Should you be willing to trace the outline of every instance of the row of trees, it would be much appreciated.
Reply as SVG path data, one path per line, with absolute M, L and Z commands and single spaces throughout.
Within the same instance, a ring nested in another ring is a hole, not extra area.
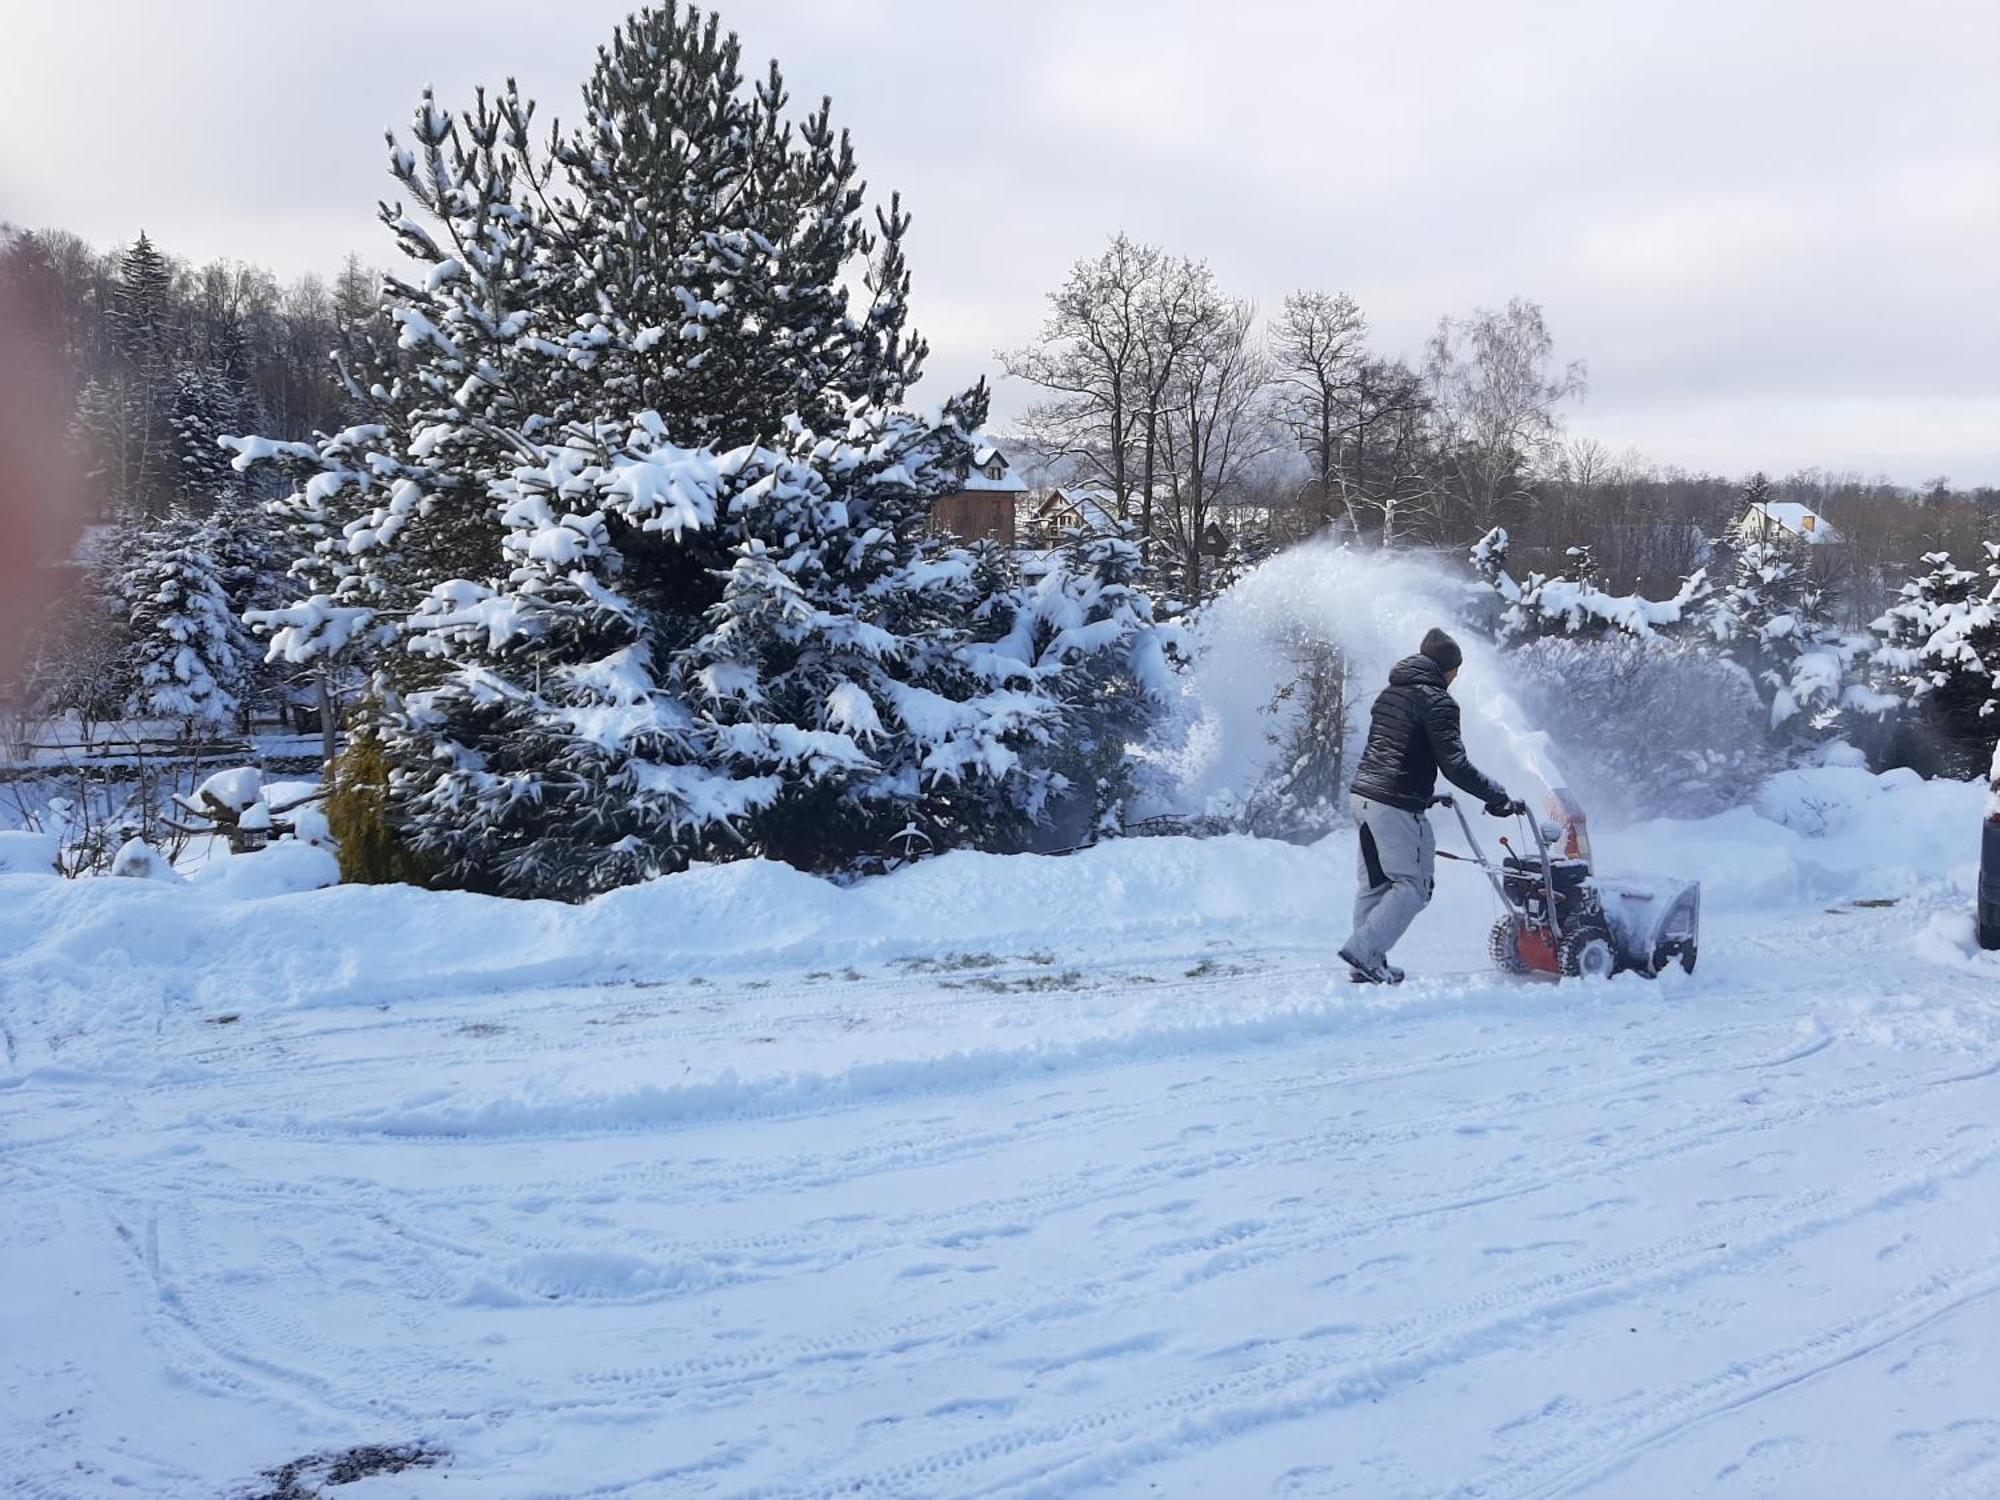
M 1715 557 L 1715 542 L 1744 514 L 1744 481 L 1659 467 L 1565 432 L 1564 411 L 1585 389 L 1585 365 L 1560 358 L 1540 307 L 1527 299 L 1441 321 L 1414 362 L 1373 349 L 1364 310 L 1347 294 L 1298 291 L 1268 320 L 1220 287 L 1209 265 L 1118 235 L 1101 254 L 1079 261 L 1049 300 L 1049 316 L 1033 343 L 999 356 L 1008 373 L 1041 392 L 1022 420 L 1024 444 L 1051 479 L 1094 486 L 1150 541 L 1172 586 L 1196 601 L 1227 578 L 1225 541 L 1249 556 L 1322 532 L 1376 543 L 1461 550 L 1498 525 L 1513 533 L 1516 555 L 1550 569 L 1572 545 L 1589 548 L 1604 579 L 1617 590 L 1667 586 Z M 1820 581 L 1850 628 L 1862 628 L 1888 606 L 1899 582 L 1927 552 L 1969 553 L 1991 530 L 2000 494 L 1932 481 L 1913 494 L 1888 483 L 1810 471 L 1762 485 L 1761 497 L 1806 503 L 1840 528 L 1849 545 L 1815 555 Z
M 1080 261 L 1050 300 L 1050 314 L 1035 343 L 999 356 L 1007 372 L 1045 393 L 1023 418 L 1026 441 L 1058 477 L 1103 488 L 1117 514 L 1156 542 L 1190 598 L 1206 593 L 1204 567 L 1226 515 L 1240 529 L 1247 511 L 1257 511 L 1256 543 L 1277 546 L 1327 529 L 1392 545 L 1478 534 L 1513 514 L 1558 438 L 1560 403 L 1583 390 L 1583 366 L 1559 365 L 1540 308 L 1527 300 L 1440 323 L 1419 366 L 1371 351 L 1364 312 L 1349 296 L 1307 291 L 1290 296 L 1267 330 L 1248 301 L 1225 294 L 1208 265 L 1120 235 L 1100 255 Z
M 1734 680 L 1708 673 L 1700 705 L 1675 701 L 1669 711 L 1704 726 L 1698 738 L 1706 747 L 1743 743 L 1741 735 L 1718 731 L 1713 722 L 1717 705 L 1751 714 L 1760 742 L 1777 754 L 1795 754 L 1836 736 L 1867 747 L 1879 758 L 1967 776 L 1985 767 L 2000 729 L 2000 543 L 1982 545 L 1982 574 L 1956 566 L 1946 552 L 1931 553 L 1897 590 L 1893 603 L 1861 632 L 1844 628 L 1811 547 L 1799 540 L 1735 540 L 1717 573 L 1698 567 L 1665 599 L 1611 591 L 1587 546 L 1570 548 L 1561 572 L 1513 574 L 1508 532 L 1495 528 L 1472 551 L 1473 566 L 1493 589 L 1492 634 L 1503 646 L 1537 648 L 1550 641 L 1618 646 L 1613 674 L 1596 672 L 1575 652 L 1542 653 L 1562 662 L 1576 702 L 1602 698 L 1607 675 L 1644 676 L 1652 669 L 1626 645 L 1664 646 L 1705 654 L 1733 669 Z M 1678 747 L 1688 742 L 1676 725 L 1662 723 L 1634 737 Z M 1745 506 L 1768 492 L 1760 475 L 1742 496 Z
M 161 517 L 177 507 L 203 509 L 228 467 L 213 438 L 220 431 L 270 430 L 297 436 L 340 425 L 347 405 L 327 353 L 346 344 L 374 311 L 378 277 L 352 257 L 331 284 L 311 275 L 283 285 L 269 270 L 229 259 L 195 265 L 167 254 L 144 233 L 120 250 L 104 254 L 62 230 L 0 231 L 0 286 L 16 316 L 9 332 L 26 345 L 36 367 L 67 388 L 62 394 L 74 415 L 69 436 L 92 479 L 85 496 L 94 519 Z
M 10 328 L 69 416 L 66 441 L 84 478 L 85 540 L 65 566 L 74 583 L 26 642 L 2 696 L 12 711 L 71 716 L 89 740 L 98 724 L 135 718 L 173 726 L 192 739 L 236 729 L 256 701 L 272 699 L 285 683 L 243 624 L 244 612 L 277 602 L 290 552 L 283 529 L 264 507 L 272 491 L 235 467 L 219 436 L 267 427 L 296 435 L 344 425 L 351 408 L 328 355 L 354 343 L 376 306 L 376 279 L 352 259 L 331 288 L 310 276 L 283 288 L 267 271 L 229 260 L 193 266 L 165 255 L 145 233 L 116 253 L 100 256 L 72 234 L 50 231 L 0 234 L 0 296 L 14 312 Z

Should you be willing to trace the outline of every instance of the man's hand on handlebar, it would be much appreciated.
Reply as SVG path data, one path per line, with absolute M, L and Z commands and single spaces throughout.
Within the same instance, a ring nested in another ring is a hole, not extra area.
M 1504 795 L 1485 804 L 1485 810 L 1488 815 L 1498 818 L 1525 814 L 1528 810 L 1526 802 Z

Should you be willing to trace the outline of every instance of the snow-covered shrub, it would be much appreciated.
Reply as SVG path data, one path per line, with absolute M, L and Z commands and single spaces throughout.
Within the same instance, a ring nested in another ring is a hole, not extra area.
M 1306 843 L 1331 831 L 1346 815 L 1346 777 L 1354 712 L 1347 658 L 1334 641 L 1303 634 L 1286 645 L 1293 672 L 1265 709 L 1275 721 L 1266 736 L 1274 750 L 1263 775 L 1245 799 L 1240 821 L 1251 833 Z
M 300 815 L 316 836 L 312 841 L 328 847 L 332 844 L 324 819 L 311 804 L 321 796 L 316 782 L 266 783 L 257 767 L 237 766 L 211 773 L 190 795 L 174 794 L 175 814 L 166 826 L 188 837 L 204 836 L 225 839 L 232 855 L 261 850 L 275 840 L 304 839 Z
M 431 873 L 398 836 L 390 821 L 389 766 L 376 725 L 381 704 L 370 699 L 359 705 L 342 750 L 331 766 L 325 809 L 326 822 L 337 852 L 343 881 L 356 884 L 427 883 Z
M 112 877 L 143 879 L 175 882 L 179 879 L 166 856 L 153 848 L 140 836 L 132 836 L 118 849 L 111 862 L 109 873 Z
M 1765 709 L 1744 669 L 1693 642 L 1670 642 L 1612 634 L 1598 639 L 1547 637 L 1525 644 L 1506 659 L 1530 721 L 1546 727 L 1562 745 L 1563 764 L 1590 811 L 1618 818 L 1704 815 L 1745 799 L 1777 760 L 1763 731 Z

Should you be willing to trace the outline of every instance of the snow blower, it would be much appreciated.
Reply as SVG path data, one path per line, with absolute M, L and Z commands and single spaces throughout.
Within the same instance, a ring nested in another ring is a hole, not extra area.
M 1558 788 L 1549 795 L 1546 820 L 1518 812 L 1516 818 L 1532 841 L 1533 851 L 1517 850 L 1505 835 L 1498 841 L 1507 853 L 1497 867 L 1485 856 L 1463 811 L 1449 794 L 1434 800 L 1456 812 L 1471 852 L 1506 909 L 1489 934 L 1489 954 L 1497 967 L 1510 974 L 1542 973 L 1571 977 L 1605 977 L 1627 970 L 1652 978 L 1674 961 L 1691 973 L 1697 960 L 1699 925 L 1699 883 L 1662 879 L 1632 879 L 1594 875 L 1585 816 L 1568 790 Z

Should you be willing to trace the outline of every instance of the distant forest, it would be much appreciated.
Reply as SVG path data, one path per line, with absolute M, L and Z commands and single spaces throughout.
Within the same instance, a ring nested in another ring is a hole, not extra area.
M 1460 554 L 1494 524 L 1510 528 L 1517 560 L 1556 568 L 1570 546 L 1588 546 L 1607 587 L 1668 592 L 1737 518 L 1751 477 L 1690 470 L 1568 432 L 1563 409 L 1586 379 L 1581 361 L 1558 361 L 1539 307 L 1527 301 L 1444 321 L 1419 362 L 1372 352 L 1364 312 L 1342 294 L 1299 292 L 1267 319 L 1217 286 L 1210 267 L 1118 236 L 1051 294 L 1047 324 L 1000 363 L 1041 397 L 1004 441 L 1032 474 L 1101 486 L 1124 517 L 1155 538 L 1170 581 L 1198 599 L 1229 576 L 1201 577 L 1205 542 L 1225 534 L 1247 559 L 1326 528 Z M 126 246 L 96 247 L 67 230 L 0 230 L 0 271 L 73 416 L 66 435 L 91 472 L 90 504 L 97 519 L 148 518 L 207 503 L 198 474 L 212 455 L 203 423 L 294 440 L 337 429 L 355 417 L 336 374 L 334 355 L 358 352 L 378 303 L 381 273 L 351 255 L 335 274 L 282 281 L 267 269 L 230 258 L 195 264 L 141 234 Z M 1768 477 L 1769 498 L 1809 505 L 1846 535 L 1835 592 L 1850 629 L 1872 621 L 1930 552 L 1978 567 L 2000 516 L 2000 490 L 1811 468 Z

